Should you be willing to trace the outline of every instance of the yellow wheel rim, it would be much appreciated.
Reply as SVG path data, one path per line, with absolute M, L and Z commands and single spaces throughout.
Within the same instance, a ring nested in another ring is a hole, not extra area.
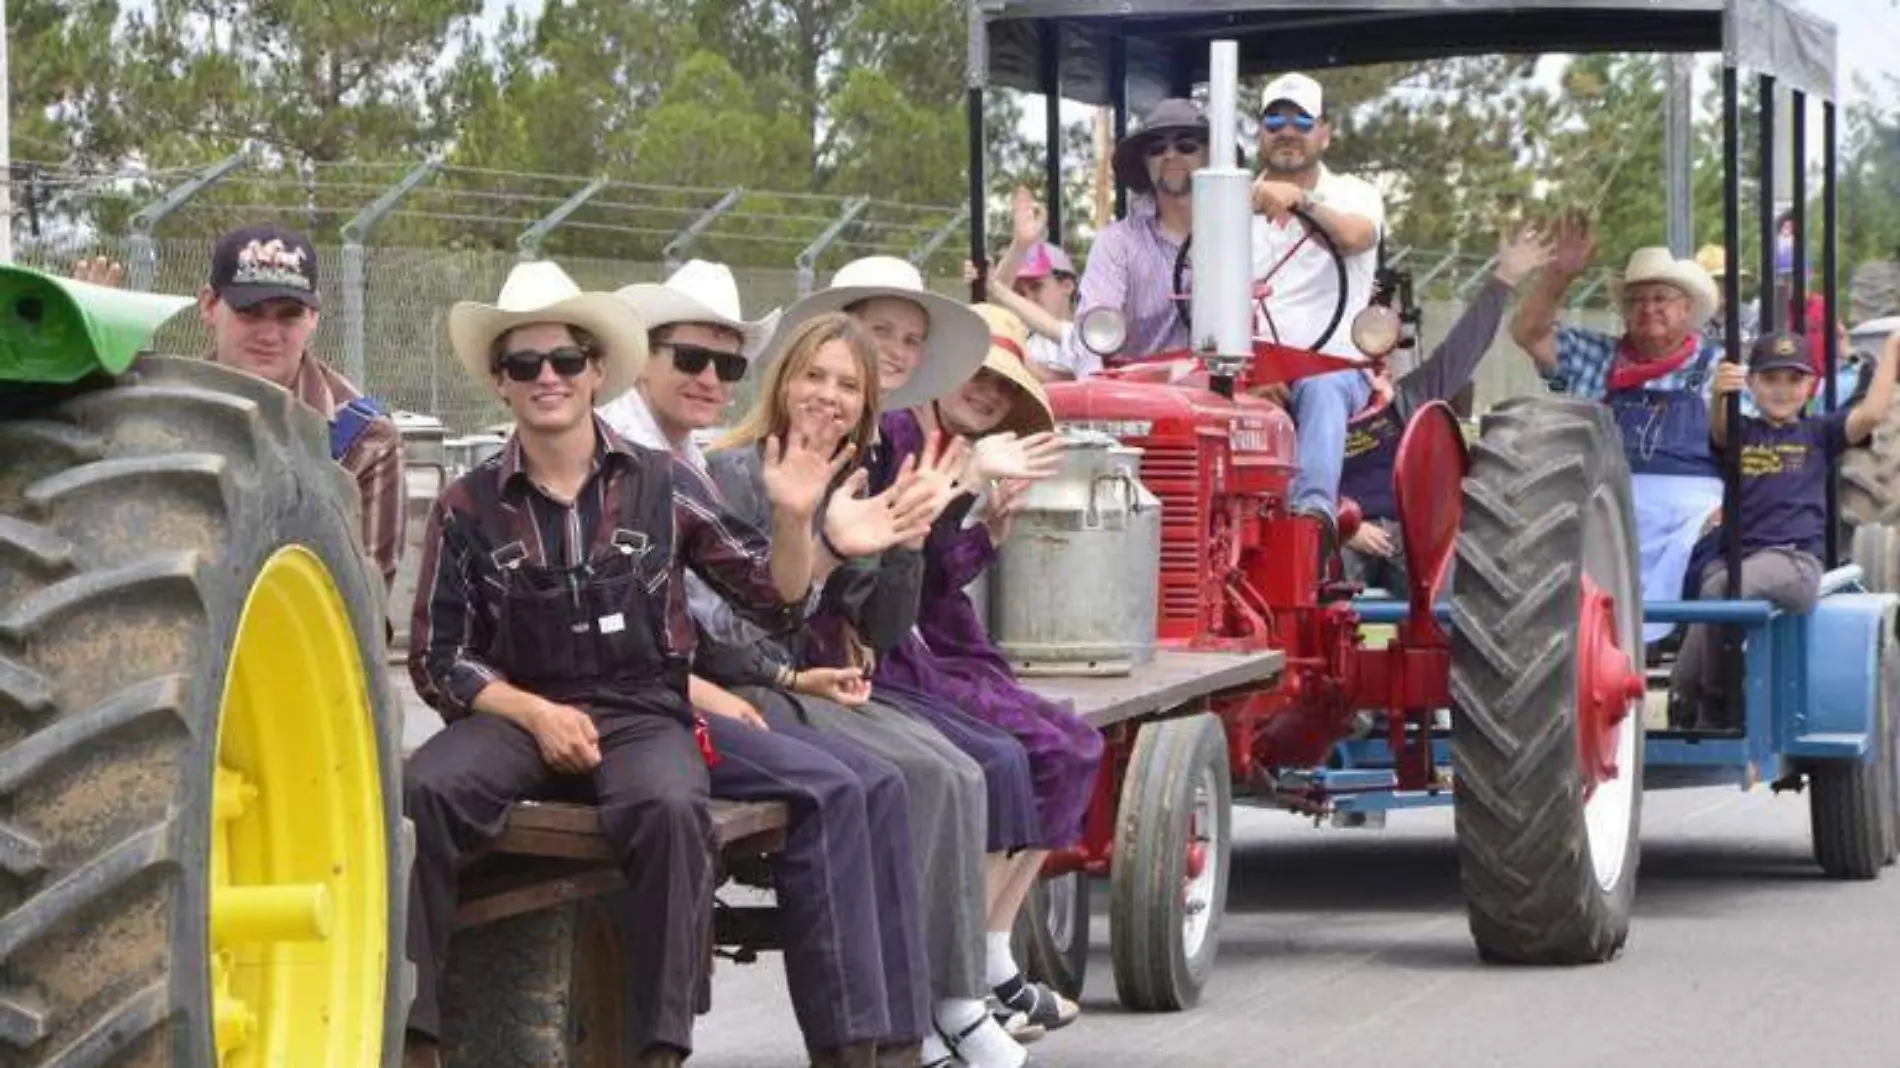
M 218 733 L 210 842 L 210 989 L 219 1068 L 260 1068 L 267 1065 L 369 1066 L 381 1062 L 389 942 L 385 829 L 374 721 L 354 633 L 342 599 L 324 565 L 305 548 L 283 548 L 267 562 L 246 601 L 231 662 Z

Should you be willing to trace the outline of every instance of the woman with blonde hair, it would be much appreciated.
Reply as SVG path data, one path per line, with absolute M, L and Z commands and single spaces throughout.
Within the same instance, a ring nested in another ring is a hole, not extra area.
M 818 595 L 807 611 L 807 627 L 780 643 L 726 612 L 701 613 L 699 619 L 717 649 L 695 669 L 756 705 L 767 719 L 800 723 L 842 736 L 898 767 L 909 791 L 911 844 L 919 865 L 929 974 L 926 981 L 934 1003 L 930 1021 L 942 1037 L 927 1036 L 922 1060 L 930 1064 L 950 1064 L 945 1038 L 953 1042 L 963 1063 L 984 1068 L 1019 1068 L 1027 1055 L 984 1008 L 986 781 L 982 766 L 930 725 L 874 700 L 867 676 L 881 650 L 895 644 L 913 625 L 923 573 L 919 541 L 877 557 L 839 563 L 842 554 L 820 553 Z M 867 333 L 847 315 L 827 312 L 791 325 L 765 357 L 760 393 L 751 410 L 708 453 L 709 471 L 735 517 L 770 516 L 761 460 L 767 442 L 794 435 L 815 443 L 821 451 L 864 455 L 875 439 L 879 407 L 878 351 Z M 954 496 L 953 481 L 968 459 L 964 449 L 920 451 L 905 464 L 915 475 L 915 492 L 935 494 L 939 509 Z M 860 470 L 845 485 L 861 482 Z

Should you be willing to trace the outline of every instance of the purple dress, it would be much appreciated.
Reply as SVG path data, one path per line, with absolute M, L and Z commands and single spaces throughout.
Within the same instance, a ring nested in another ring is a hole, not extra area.
M 921 696 L 1011 734 L 1027 751 L 1041 830 L 1038 847 L 1058 850 L 1079 841 L 1103 752 L 1103 738 L 1066 704 L 1049 701 L 1022 687 L 988 638 L 964 589 L 994 558 L 995 549 L 984 526 L 961 527 L 971 501 L 967 498 L 940 517 L 926 544 L 924 583 L 916 630 L 882 659 L 874 679 L 879 692 Z M 891 412 L 880 417 L 884 448 L 873 474 L 874 490 L 887 483 L 904 457 L 921 451 L 924 431 L 910 412 Z

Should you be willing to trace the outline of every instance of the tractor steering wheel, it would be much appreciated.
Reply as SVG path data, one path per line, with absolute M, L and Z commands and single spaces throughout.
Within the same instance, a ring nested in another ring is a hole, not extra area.
M 1269 285 L 1274 277 L 1309 241 L 1317 243 L 1330 257 L 1335 268 L 1336 294 L 1333 311 L 1323 331 L 1307 345 L 1301 345 L 1280 337 L 1270 315 L 1266 316 L 1270 339 L 1277 344 L 1317 351 L 1330 340 L 1343 320 L 1348 297 L 1348 274 L 1345 260 L 1331 235 L 1305 209 L 1295 208 L 1290 211 L 1302 224 L 1306 232 L 1273 266 L 1263 278 L 1254 280 L 1256 286 Z M 1192 337 L 1191 296 L 1187 279 L 1192 243 L 1191 234 L 1182 244 L 1173 265 L 1171 294 L 1177 312 Z M 1256 306 L 1264 311 L 1264 298 Z

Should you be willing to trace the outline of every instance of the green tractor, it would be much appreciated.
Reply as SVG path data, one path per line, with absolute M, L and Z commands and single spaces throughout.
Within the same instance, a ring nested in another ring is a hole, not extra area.
M 0 1064 L 233 1068 L 270 1065 L 395 1065 L 412 985 L 402 939 L 412 844 L 400 812 L 399 720 L 384 669 L 383 581 L 359 548 L 357 488 L 331 459 L 328 424 L 282 389 L 226 367 L 141 353 L 157 326 L 191 301 L 111 289 L 0 266 L 0 858 Z

